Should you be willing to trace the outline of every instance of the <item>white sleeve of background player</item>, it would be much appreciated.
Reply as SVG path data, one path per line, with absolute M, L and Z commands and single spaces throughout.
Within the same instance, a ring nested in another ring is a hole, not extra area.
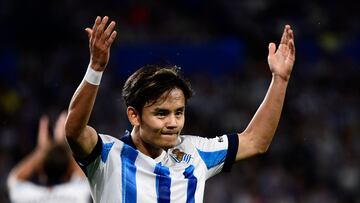
M 15 178 L 7 182 L 9 198 L 11 202 L 25 202 L 29 201 L 29 196 L 33 195 L 34 196 L 39 195 L 39 191 L 45 190 L 44 189 L 37 185 L 29 181 L 25 181 L 19 180 Z
M 202 137 L 190 136 L 191 141 L 197 150 L 199 156 L 205 164 L 207 170 L 206 173 L 206 177 L 209 178 L 223 171 L 230 171 L 231 167 L 234 162 L 237 150 L 238 144 L 238 136 L 234 134 L 235 135 L 223 135 L 218 137 L 212 138 L 204 138 Z

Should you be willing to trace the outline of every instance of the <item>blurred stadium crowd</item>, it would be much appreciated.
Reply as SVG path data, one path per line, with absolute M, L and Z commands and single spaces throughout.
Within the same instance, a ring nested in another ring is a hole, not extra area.
M 140 65 L 157 62 L 173 63 L 181 67 L 184 74 L 191 82 L 196 94 L 188 104 L 184 133 L 210 137 L 244 129 L 262 100 L 271 79 L 267 64 L 267 46 L 270 41 L 278 42 L 284 24 L 291 24 L 295 32 L 297 58 L 289 87 L 281 121 L 273 142 L 267 154 L 237 163 L 231 173 L 218 176 L 209 181 L 205 194 L 205 203 L 225 202 L 230 203 L 285 203 L 302 202 L 311 203 L 360 202 L 360 66 L 360 27 L 358 9 L 353 4 L 332 0 L 327 1 L 243 0 L 215 0 L 135 1 L 125 0 L 89 1 L 1 0 L 0 5 L 1 41 L 0 56 L 0 202 L 8 202 L 6 190 L 6 178 L 11 168 L 35 146 L 38 120 L 43 113 L 52 115 L 52 124 L 56 115 L 68 106 L 71 96 L 84 75 L 88 61 L 87 37 L 83 29 L 91 25 L 97 15 L 107 15 L 117 21 L 118 39 L 113 47 L 110 63 L 104 77 L 91 121 L 98 131 L 120 137 L 125 129 L 129 129 L 121 94 L 122 85 L 127 76 Z

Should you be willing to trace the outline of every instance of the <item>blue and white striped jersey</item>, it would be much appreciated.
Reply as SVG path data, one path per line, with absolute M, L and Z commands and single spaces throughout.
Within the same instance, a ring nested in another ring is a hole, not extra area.
M 93 198 L 95 202 L 114 203 L 181 203 L 199 203 L 203 202 L 204 189 L 206 180 L 222 171 L 229 170 L 235 159 L 238 146 L 238 137 L 236 134 L 230 135 L 225 135 L 211 139 L 186 135 L 180 136 L 180 141 L 178 146 L 163 152 L 160 156 L 154 159 L 138 151 L 133 143 L 129 133 L 119 140 L 111 136 L 100 134 L 97 145 L 87 159 L 78 162 L 87 175 L 90 185 Z

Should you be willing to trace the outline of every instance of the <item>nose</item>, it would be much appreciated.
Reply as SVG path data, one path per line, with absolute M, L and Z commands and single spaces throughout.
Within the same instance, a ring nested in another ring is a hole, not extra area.
M 176 128 L 178 124 L 178 121 L 175 115 L 170 115 L 167 120 L 166 125 L 167 128 Z

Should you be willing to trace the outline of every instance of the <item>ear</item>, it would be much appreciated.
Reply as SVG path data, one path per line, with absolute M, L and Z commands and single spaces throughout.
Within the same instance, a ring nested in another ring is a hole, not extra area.
M 137 110 L 133 107 L 129 106 L 128 108 L 127 106 L 127 115 L 130 122 L 133 126 L 137 126 L 140 125 L 140 115 Z

